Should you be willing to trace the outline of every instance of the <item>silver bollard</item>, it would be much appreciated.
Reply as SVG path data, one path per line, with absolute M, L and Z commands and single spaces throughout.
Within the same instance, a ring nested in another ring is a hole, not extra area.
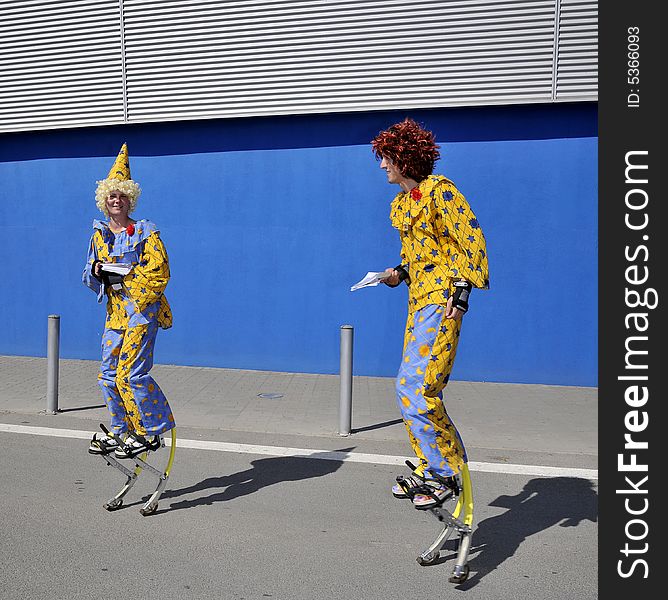
M 58 413 L 58 389 L 59 367 L 59 347 L 60 315 L 49 315 L 48 320 L 47 361 L 47 402 L 46 413 L 54 415 Z
M 342 325 L 340 332 L 340 400 L 339 423 L 339 436 L 349 436 L 351 432 L 352 399 L 353 371 L 353 326 L 349 325 Z

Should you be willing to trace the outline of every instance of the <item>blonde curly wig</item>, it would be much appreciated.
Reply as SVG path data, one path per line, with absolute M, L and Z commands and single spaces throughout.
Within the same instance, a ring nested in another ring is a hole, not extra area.
M 95 197 L 97 207 L 105 216 L 109 216 L 106 206 L 106 201 L 112 191 L 116 190 L 127 195 L 130 200 L 130 207 L 128 212 L 131 213 L 135 210 L 141 191 L 139 184 L 132 180 L 105 179 L 96 182 L 97 186 Z

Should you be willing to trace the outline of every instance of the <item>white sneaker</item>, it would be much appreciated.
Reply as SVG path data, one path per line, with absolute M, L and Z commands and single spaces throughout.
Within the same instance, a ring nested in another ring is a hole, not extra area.
M 455 494 L 455 490 L 444 483 L 431 479 L 426 480 L 422 490 L 413 496 L 412 502 L 416 509 L 427 509 L 432 507 L 439 506 L 446 500 Z
M 88 449 L 89 453 L 94 454 L 108 454 L 117 449 L 119 445 L 116 439 L 104 433 L 98 433 L 94 433 Z
M 403 485 L 399 483 L 399 478 L 397 478 L 397 483 L 394 484 L 392 488 L 392 493 L 395 498 L 407 498 L 411 497 L 413 491 L 423 485 L 425 480 L 416 474 L 412 475 L 407 477 L 401 477 Z
M 127 450 L 119 446 L 114 450 L 114 456 L 120 459 L 131 458 L 145 452 L 159 449 L 161 446 L 161 441 L 160 436 L 154 436 L 149 440 L 142 437 L 145 441 L 141 441 L 133 436 L 130 432 L 124 442 L 124 445 Z

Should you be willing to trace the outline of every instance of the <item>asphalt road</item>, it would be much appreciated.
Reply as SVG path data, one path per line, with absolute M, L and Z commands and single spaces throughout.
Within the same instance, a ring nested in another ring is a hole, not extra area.
M 408 469 L 390 465 L 178 448 L 174 468 L 156 513 L 143 518 L 138 511 L 157 482 L 144 472 L 120 511 L 106 512 L 101 505 L 121 488 L 125 476 L 88 453 L 86 440 L 0 432 L 0 502 L 3 508 L 0 541 L 0 596 L 3 600 L 124 598 L 272 600 L 405 600 L 459 597 L 492 600 L 587 600 L 597 598 L 597 493 L 595 481 L 571 476 L 543 476 L 474 472 L 475 516 L 469 580 L 459 586 L 448 583 L 455 553 L 454 541 L 449 541 L 436 565 L 420 566 L 415 559 L 436 537 L 442 527 L 431 514 L 415 510 L 408 501 L 393 498 L 389 489 L 396 475 Z M 355 452 L 354 443 L 335 439 L 339 452 Z M 305 437 L 300 447 L 313 447 L 313 442 Z M 154 457 L 166 461 L 166 448 Z

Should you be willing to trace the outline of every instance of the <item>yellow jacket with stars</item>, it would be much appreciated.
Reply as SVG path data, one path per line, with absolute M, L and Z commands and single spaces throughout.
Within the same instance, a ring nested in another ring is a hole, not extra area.
M 409 274 L 409 309 L 414 312 L 429 304 L 445 305 L 450 294 L 454 291 L 453 281 L 464 279 L 475 287 L 485 289 L 489 287 L 488 261 L 485 238 L 478 222 L 467 201 L 450 180 L 440 175 L 430 175 L 411 191 L 398 193 L 391 205 L 390 218 L 393 226 L 400 231 L 402 264 Z
M 90 241 L 87 260 L 83 273 L 83 283 L 97 293 L 100 303 L 106 291 L 108 296 L 105 327 L 113 329 L 124 329 L 156 320 L 163 330 L 172 326 L 172 312 L 164 292 L 170 277 L 169 265 L 167 253 L 155 224 L 145 219 L 135 222 L 132 236 L 125 230 L 117 234 L 113 233 L 105 221 L 93 221 L 94 232 Z M 110 288 L 106 290 L 100 281 L 92 275 L 92 265 L 96 261 L 132 264 L 132 270 L 124 277 L 121 289 L 117 290 Z

